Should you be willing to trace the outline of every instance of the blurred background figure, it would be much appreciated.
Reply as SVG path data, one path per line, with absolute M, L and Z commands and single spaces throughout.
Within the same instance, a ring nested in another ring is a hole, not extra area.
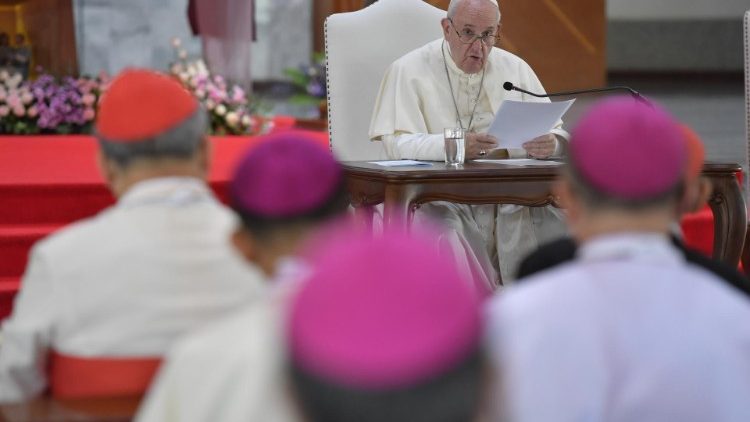
M 0 70 L 6 69 L 10 67 L 12 55 L 13 50 L 10 44 L 10 40 L 9 36 L 5 31 L 0 34 Z
M 312 422 L 368 422 L 372 421 L 413 422 L 472 421 L 477 417 L 481 392 L 483 360 L 480 351 L 480 301 L 476 292 L 460 275 L 453 261 L 444 259 L 437 251 L 435 237 L 386 231 L 381 237 L 343 236 L 319 248 L 320 253 L 312 274 L 293 299 L 286 326 L 286 337 L 290 351 L 292 389 L 306 420 Z
M 230 81 L 239 85 L 247 92 L 252 91 L 251 58 L 251 52 L 252 42 L 256 39 L 255 8 L 255 0 L 189 0 L 188 13 L 193 34 L 201 36 L 203 51 L 203 56 L 213 74 L 221 75 Z
M 285 388 L 284 365 L 285 347 L 281 339 L 281 327 L 289 296 L 310 271 L 308 260 L 303 252 L 310 239 L 317 237 L 317 232 L 334 223 L 340 223 L 347 211 L 349 202 L 342 168 L 328 151 L 304 135 L 292 133 L 271 137 L 245 155 L 238 165 L 230 188 L 233 206 L 243 222 L 233 234 L 233 244 L 247 261 L 257 265 L 264 273 L 273 292 L 261 300 L 179 343 L 170 353 L 138 416 L 138 421 L 194 421 L 219 420 L 227 422 L 254 421 L 278 422 L 298 420 Z
M 19 33 L 15 35 L 13 49 L 12 48 L 11 67 L 16 71 L 22 74 L 24 78 L 28 78 L 32 54 L 31 49 L 26 43 L 25 36 Z
M 567 209 L 571 232 L 581 245 L 575 259 L 550 271 L 540 272 L 494 300 L 489 309 L 489 340 L 498 386 L 492 397 L 496 418 L 511 421 L 578 421 L 584 415 L 591 420 L 688 421 L 745 421 L 750 414 L 750 325 L 736 322 L 750 319 L 750 302 L 739 291 L 728 286 L 714 274 L 685 260 L 684 256 L 670 240 L 671 226 L 681 207 L 689 152 L 681 126 L 658 106 L 626 98 L 614 98 L 596 105 L 575 127 L 570 144 L 569 166 L 557 190 Z

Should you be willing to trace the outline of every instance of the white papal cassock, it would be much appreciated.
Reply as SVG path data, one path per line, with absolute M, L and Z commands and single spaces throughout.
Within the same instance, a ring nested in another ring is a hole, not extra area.
M 409 53 L 394 62 L 385 74 L 376 103 L 369 131 L 370 139 L 382 141 L 389 159 L 444 160 L 443 128 L 459 126 L 456 114 L 457 107 L 464 127 L 469 122 L 476 103 L 471 130 L 480 133 L 486 133 L 502 100 L 531 101 L 549 101 L 513 91 L 509 92 L 503 89 L 503 83 L 507 81 L 533 92 L 544 92 L 542 85 L 528 64 L 517 56 L 498 48 L 492 48 L 487 60 L 483 84 L 482 73 L 468 74 L 459 69 L 451 57 L 448 44 L 439 39 Z M 462 268 L 480 266 L 489 281 L 495 281 L 498 267 L 505 281 L 512 279 L 519 261 L 540 243 L 562 235 L 565 231 L 560 211 L 550 207 L 530 208 L 513 205 L 495 205 L 472 206 L 442 202 L 435 202 L 421 206 L 416 218 L 438 218 L 448 227 L 441 240 L 451 244 Z M 562 128 L 562 121 L 551 132 L 567 139 L 567 133 Z M 525 150 L 511 149 L 510 157 L 526 157 Z M 446 68 L 454 91 L 450 90 Z M 455 107 L 451 95 L 457 100 Z
M 284 258 L 278 266 L 272 283 L 274 289 L 260 301 L 186 338 L 170 351 L 136 418 L 136 422 L 205 421 L 241 422 L 252 421 L 277 422 L 295 422 L 301 420 L 290 397 L 286 382 L 286 349 L 283 339 L 283 324 L 289 298 L 296 289 L 298 282 L 308 274 L 308 267 L 296 258 Z
M 576 261 L 540 273 L 492 300 L 489 309 L 489 347 L 501 388 L 492 392 L 498 419 L 513 421 L 622 421 L 714 421 L 733 422 L 750 421 L 750 301 L 712 274 L 686 261 L 665 236 L 650 234 L 619 234 L 599 237 L 583 245 Z
M 3 323 L 0 350 L 0 402 L 16 401 L 42 392 L 46 385 L 45 364 L 49 351 L 80 357 L 159 357 L 181 335 L 258 298 L 264 290 L 259 273 L 246 264 L 230 245 L 229 237 L 237 222 L 232 212 L 217 201 L 203 181 L 190 178 L 161 178 L 135 184 L 114 206 L 93 217 L 74 224 L 35 245 L 11 317 Z

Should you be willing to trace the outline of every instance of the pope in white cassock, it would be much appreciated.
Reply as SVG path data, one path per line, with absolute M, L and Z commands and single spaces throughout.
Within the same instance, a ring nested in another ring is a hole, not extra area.
M 507 92 L 501 87 L 506 80 L 533 92 L 544 92 L 542 85 L 528 64 L 515 55 L 494 46 L 500 26 L 500 13 L 496 0 L 451 0 L 446 17 L 441 21 L 444 37 L 408 53 L 393 63 L 384 76 L 370 126 L 369 138 L 382 141 L 389 159 L 412 159 L 442 161 L 444 157 L 443 129 L 450 127 L 461 127 L 469 132 L 466 136 L 466 159 L 487 157 L 492 149 L 503 146 L 501 141 L 486 133 L 502 100 L 531 101 L 550 101 L 515 92 Z M 551 207 L 530 208 L 514 205 L 490 205 L 472 206 L 443 202 L 433 202 L 422 206 L 417 218 L 431 217 L 442 220 L 449 229 L 441 239 L 452 247 L 461 266 L 481 269 L 489 284 L 495 288 L 499 270 L 506 282 L 511 278 L 520 259 L 539 244 L 563 234 L 565 230 L 561 212 Z M 567 134 L 559 123 L 550 133 L 525 142 L 523 149 L 508 149 L 509 158 L 533 157 L 544 158 L 561 154 Z

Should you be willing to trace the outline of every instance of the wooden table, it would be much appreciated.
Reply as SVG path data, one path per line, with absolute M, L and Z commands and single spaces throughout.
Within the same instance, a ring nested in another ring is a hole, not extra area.
M 532 206 L 558 205 L 551 191 L 551 183 L 559 175 L 560 167 L 544 166 L 520 167 L 506 164 L 469 162 L 457 169 L 435 161 L 431 166 L 385 167 L 366 162 L 343 162 L 353 207 L 361 207 L 384 203 L 384 225 L 407 224 L 413 211 L 424 203 L 434 201 L 445 201 L 470 204 L 491 204 L 502 203 Z M 738 164 L 720 163 L 706 163 L 702 174 L 713 182 L 714 190 L 709 203 L 714 215 L 714 256 L 736 267 L 741 254 L 747 223 L 746 207 L 735 175 L 742 170 Z
M 10 404 L 0 405 L 0 421 L 15 422 L 60 422 L 64 421 L 89 422 L 127 422 L 132 421 L 142 397 L 104 398 L 72 400 L 61 400 L 48 397 L 41 397 L 31 401 L 17 404 Z

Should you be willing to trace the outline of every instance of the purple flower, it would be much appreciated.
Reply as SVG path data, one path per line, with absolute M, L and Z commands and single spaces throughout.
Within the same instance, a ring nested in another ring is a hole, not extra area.
M 312 80 L 307 86 L 306 91 L 311 95 L 315 97 L 321 98 L 325 96 L 326 94 L 325 86 L 321 82 L 316 80 Z

